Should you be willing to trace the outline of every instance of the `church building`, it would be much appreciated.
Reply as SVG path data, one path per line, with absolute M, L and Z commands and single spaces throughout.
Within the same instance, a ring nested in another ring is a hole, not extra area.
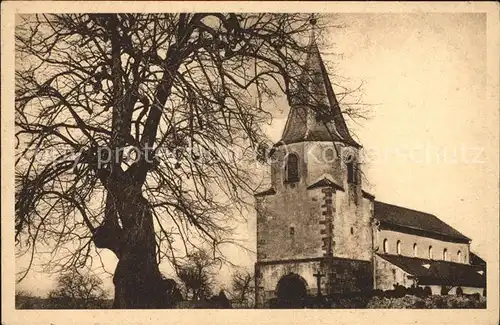
M 299 299 L 306 296 L 352 293 L 375 290 L 393 290 L 395 285 L 427 287 L 434 294 L 485 293 L 486 279 L 486 267 L 484 261 L 470 251 L 470 239 L 431 214 L 375 200 L 375 196 L 363 190 L 360 156 L 361 146 L 350 134 L 313 35 L 310 42 L 299 89 L 294 93 L 289 114 L 281 139 L 273 148 L 270 154 L 271 163 L 270 188 L 255 195 L 257 216 L 257 261 L 255 266 L 257 307 L 266 307 L 271 299 Z

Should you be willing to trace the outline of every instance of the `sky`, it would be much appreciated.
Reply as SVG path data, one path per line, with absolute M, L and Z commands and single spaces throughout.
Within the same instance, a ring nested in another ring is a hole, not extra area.
M 498 205 L 498 136 L 498 108 L 489 104 L 487 94 L 486 15 L 476 14 L 424 13 L 420 14 L 339 14 L 334 17 L 345 28 L 333 30 L 324 40 L 336 55 L 323 55 L 324 60 L 331 65 L 331 81 L 354 87 L 362 83 L 362 101 L 370 111 L 366 120 L 348 121 L 350 128 L 364 148 L 366 157 L 363 168 L 369 182 L 368 190 L 375 195 L 377 200 L 431 213 L 472 239 L 471 249 L 487 260 L 497 259 Z M 47 293 L 54 283 L 46 274 L 33 272 L 18 286 L 40 295 Z M 265 128 L 272 141 L 279 141 L 289 109 L 283 102 L 283 107 L 275 112 L 272 124 Z M 251 250 L 255 250 L 255 215 L 252 211 L 245 222 L 238 226 L 238 235 Z M 234 247 L 226 247 L 225 250 L 233 262 L 252 270 L 256 255 Z M 219 281 L 223 286 L 228 284 L 229 270 L 220 271 Z M 107 271 L 113 271 L 116 261 L 106 253 Z M 107 288 L 112 288 L 111 277 L 103 277 Z M 16 264 L 22 267 L 23 259 Z

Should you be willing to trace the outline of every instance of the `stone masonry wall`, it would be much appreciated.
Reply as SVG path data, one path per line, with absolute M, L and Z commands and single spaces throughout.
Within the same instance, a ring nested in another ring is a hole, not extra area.
M 323 217 L 319 222 L 322 226 L 321 232 L 322 248 L 323 256 L 333 257 L 334 242 L 333 233 L 336 205 L 332 203 L 335 202 L 335 190 L 328 187 L 320 189 L 324 196 L 322 200 L 323 204 L 321 206 L 321 213 Z
M 326 293 L 333 294 L 359 292 L 363 291 L 368 292 L 373 289 L 373 267 L 371 262 L 367 261 L 332 258 L 327 258 L 324 263 L 325 281 L 326 287 Z
M 375 256 L 374 262 L 375 264 L 375 289 L 384 290 L 390 290 L 394 289 L 394 284 L 399 283 L 397 284 L 409 287 L 415 282 L 407 277 L 410 275 L 404 271 L 400 268 L 390 263 L 384 259 L 379 256 Z
M 337 207 L 334 222 L 334 231 L 333 235 L 335 243 L 334 255 L 335 257 L 366 260 L 371 260 L 373 243 L 372 240 L 373 233 L 372 226 L 372 219 L 370 207 L 371 202 L 367 199 L 360 197 L 357 203 L 350 199 L 348 192 L 337 191 L 336 202 Z
M 361 196 L 361 178 L 358 174 L 358 184 L 348 184 L 347 179 L 347 168 L 338 156 L 343 149 L 330 143 L 306 142 L 279 147 L 273 156 L 274 160 L 272 167 L 272 181 L 275 194 L 257 198 L 257 240 L 258 260 L 266 260 L 324 256 L 332 256 L 370 261 L 372 254 L 371 202 Z M 290 184 L 284 180 L 286 154 L 295 153 L 299 158 L 299 182 Z M 314 189 L 306 188 L 325 177 L 343 187 L 344 191 L 332 188 Z M 351 147 L 351 151 L 358 155 L 357 150 Z
M 432 238 L 424 237 L 390 230 L 384 229 L 380 229 L 376 235 L 376 249 L 378 246 L 378 252 L 383 253 L 383 243 L 384 239 L 388 239 L 389 254 L 397 254 L 397 240 L 401 241 L 401 255 L 405 256 L 414 257 L 413 250 L 413 245 L 417 243 L 417 257 L 424 258 L 429 258 L 429 246 L 432 246 L 433 259 L 438 260 L 443 260 L 443 251 L 446 247 L 448 254 L 448 261 L 464 263 L 469 264 L 469 245 L 465 243 L 459 243 L 449 242 Z M 462 261 L 458 261 L 457 254 L 459 250 L 462 255 Z
M 343 259 L 331 258 L 327 258 L 291 261 L 280 263 L 268 263 L 256 264 L 256 297 L 257 307 L 267 307 L 268 300 L 276 297 L 277 284 L 282 277 L 290 273 L 295 273 L 302 277 L 307 285 L 307 294 L 313 296 L 317 294 L 317 278 L 313 275 L 318 272 L 323 275 L 320 280 L 321 292 L 328 295 L 333 294 L 348 293 L 364 291 L 370 291 L 373 287 L 373 270 L 371 262 Z
M 257 199 L 257 261 L 280 260 L 319 257 L 323 255 L 321 233 L 323 226 L 321 223 L 322 218 L 321 209 L 321 203 L 323 196 L 320 189 L 308 190 L 301 187 L 282 191 L 281 195 L 271 195 L 263 197 Z
M 256 294 L 257 292 L 256 302 L 258 307 L 265 307 L 268 300 L 276 297 L 276 292 L 278 281 L 284 276 L 290 273 L 294 273 L 299 275 L 304 279 L 307 284 L 306 288 L 308 295 L 312 295 L 316 294 L 316 279 L 313 275 L 316 271 L 320 269 L 320 261 L 309 261 L 307 260 L 302 262 L 298 261 L 290 263 L 272 264 L 267 264 L 261 265 L 257 264 L 256 269 Z
M 346 163 L 341 163 L 342 185 L 345 191 L 337 191 L 336 200 L 336 217 L 334 220 L 334 231 L 333 235 L 335 242 L 334 256 L 342 258 L 365 260 L 366 261 L 371 260 L 373 244 L 372 211 L 371 207 L 372 202 L 362 196 L 362 180 L 361 173 L 358 169 L 357 180 L 357 184 L 348 183 Z M 357 162 L 359 159 L 359 152 L 351 147 L 351 152 L 355 153 Z

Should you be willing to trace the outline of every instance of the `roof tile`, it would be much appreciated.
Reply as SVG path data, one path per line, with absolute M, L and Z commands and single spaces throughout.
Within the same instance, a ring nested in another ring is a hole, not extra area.
M 470 240 L 470 239 L 435 216 L 431 214 L 410 209 L 389 204 L 378 201 L 375 201 L 374 206 L 375 216 L 379 221 L 407 228 L 422 230 L 428 232 L 466 240 Z
M 351 137 L 334 92 L 325 66 L 314 38 L 312 38 L 308 50 L 308 52 L 303 71 L 298 88 L 295 93 L 291 97 L 291 106 L 283 134 L 280 142 L 287 144 L 305 141 L 339 141 L 357 147 L 361 146 Z
M 486 283 L 486 277 L 478 272 L 478 268 L 467 264 L 450 262 L 449 261 L 433 260 L 410 257 L 398 255 L 384 254 L 377 255 L 406 272 L 418 278 L 418 283 L 422 285 L 449 285 L 460 286 L 485 287 Z

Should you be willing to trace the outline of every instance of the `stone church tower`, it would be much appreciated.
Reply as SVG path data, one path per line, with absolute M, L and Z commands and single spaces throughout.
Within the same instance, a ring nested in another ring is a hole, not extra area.
M 285 128 L 280 142 L 275 145 L 271 153 L 271 188 L 256 195 L 257 225 L 256 300 L 258 307 L 267 307 L 271 301 L 290 300 L 300 300 L 305 297 L 318 294 L 318 285 L 321 295 L 371 290 L 373 286 L 372 248 L 373 244 L 373 197 L 363 191 L 359 158 L 360 146 L 350 135 L 315 40 L 312 34 L 300 87 L 294 95 Z

